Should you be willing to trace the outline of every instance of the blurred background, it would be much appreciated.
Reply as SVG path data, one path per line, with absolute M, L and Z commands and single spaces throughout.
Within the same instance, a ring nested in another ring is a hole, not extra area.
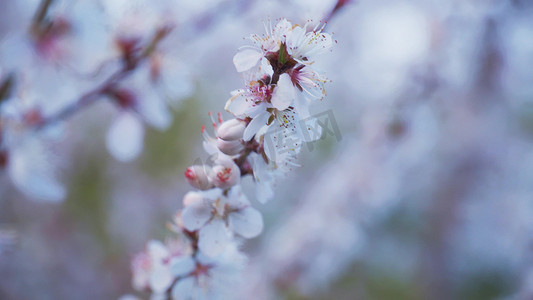
M 294 23 L 328 21 L 326 29 L 338 43 L 317 64 L 333 82 L 326 84 L 327 97 L 311 109 L 317 114 L 331 110 L 330 119 L 341 135 L 326 134 L 300 155 L 302 167 L 278 184 L 275 199 L 264 206 L 255 201 L 251 177 L 243 185 L 254 206 L 264 214 L 266 228 L 261 236 L 246 243 L 243 249 L 250 257 L 242 290 L 234 292 L 237 299 L 533 299 L 533 4 L 527 0 L 358 0 L 187 1 L 43 0 L 0 0 L 0 142 L 0 299 L 114 299 L 132 292 L 130 260 L 151 238 L 162 239 L 168 234 L 166 224 L 181 206 L 181 198 L 190 188 L 182 176 L 186 167 L 202 156 L 200 126 L 210 124 L 207 111 L 222 111 L 231 91 L 242 87 L 244 81 L 235 70 L 231 59 L 250 34 L 264 32 L 263 22 L 286 17 Z M 136 67 L 114 92 L 80 107 L 79 97 L 102 84 L 126 60 L 128 42 L 149 44 L 155 31 L 168 25 L 171 29 L 147 63 Z M 50 120 L 71 105 L 76 111 L 38 132 L 19 129 L 35 120 Z M 130 123 L 124 119 L 130 100 L 136 103 L 141 121 Z M 39 133 L 38 144 L 26 141 Z M 13 117 L 13 101 L 19 117 Z

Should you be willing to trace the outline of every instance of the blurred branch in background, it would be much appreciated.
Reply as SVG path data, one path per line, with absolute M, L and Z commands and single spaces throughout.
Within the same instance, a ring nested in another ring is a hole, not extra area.
M 126 78 L 155 51 L 157 44 L 173 29 L 166 27 L 157 29 L 149 44 L 143 46 L 137 45 L 137 41 L 126 40 L 118 41 L 119 47 L 122 53 L 122 59 L 123 67 L 94 89 L 84 94 L 71 104 L 56 114 L 36 122 L 36 127 L 40 129 L 66 119 L 77 112 L 105 96 L 109 97 L 116 101 L 119 105 L 127 108 L 135 104 L 124 91 L 117 90 L 117 85 Z
M 322 20 L 326 23 L 330 22 L 334 16 L 340 12 L 346 5 L 351 4 L 355 1 L 353 0 L 337 0 L 336 4 L 326 17 Z

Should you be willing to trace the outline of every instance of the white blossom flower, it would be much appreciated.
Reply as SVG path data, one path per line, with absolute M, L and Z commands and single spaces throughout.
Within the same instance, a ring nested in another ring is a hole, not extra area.
M 279 50 L 281 45 L 285 42 L 287 36 L 292 29 L 292 24 L 285 19 L 281 19 L 273 28 L 271 22 L 265 24 L 265 28 L 266 34 L 261 35 L 253 34 L 249 39 L 253 41 L 255 47 L 243 47 L 244 50 L 241 51 L 236 54 L 233 59 L 234 64 L 238 72 L 242 72 L 250 70 L 259 63 L 266 53 L 271 52 L 275 52 Z
M 255 39 L 265 43 L 261 48 L 266 59 L 261 60 L 261 68 L 244 73 L 247 89 L 232 91 L 232 96 L 226 103 L 226 110 L 240 118 L 250 120 L 243 134 L 244 141 L 249 141 L 255 136 L 256 140 L 260 140 L 262 135 L 266 134 L 271 126 L 299 127 L 297 122 L 309 116 L 309 107 L 313 99 L 321 99 L 325 96 L 324 84 L 328 80 L 311 67 L 312 62 L 306 55 L 312 57 L 330 49 L 332 44 L 330 35 L 322 32 L 322 28 L 316 28 L 311 32 L 306 33 L 306 27 L 286 26 L 287 21 L 280 21 L 280 28 L 286 28 L 283 35 L 271 34 L 262 39 Z M 293 131 L 299 132 L 301 140 L 309 141 L 309 135 L 301 133 L 307 129 L 297 128 Z M 273 44 L 280 45 L 277 47 L 269 46 Z M 271 43 L 274 38 L 277 43 Z M 288 44 L 284 43 L 286 38 Z
M 295 93 L 301 92 L 306 93 L 298 97 L 303 100 L 312 99 L 316 99 L 320 100 L 326 96 L 324 85 L 328 80 L 327 78 L 312 68 L 300 65 L 292 69 L 288 72 L 292 85 L 293 89 L 295 89 Z
M 287 50 L 291 57 L 300 63 L 306 65 L 312 65 L 315 61 L 315 57 L 326 52 L 330 51 L 333 46 L 333 40 L 330 34 L 323 32 L 325 23 L 321 25 L 319 24 L 312 30 L 308 32 L 307 27 L 311 22 L 307 22 L 303 27 L 295 26 L 293 28 L 287 36 L 286 40 L 287 46 Z
M 238 185 L 226 192 L 220 189 L 215 189 L 208 191 L 201 192 L 190 192 L 186 195 L 187 201 L 186 205 L 182 213 L 182 219 L 184 227 L 190 231 L 198 231 L 199 240 L 198 245 L 201 251 L 211 257 L 216 256 L 223 251 L 230 241 L 231 233 L 235 233 L 245 238 L 252 238 L 258 235 L 262 231 L 263 225 L 262 215 L 252 207 Z M 194 193 L 192 198 L 190 193 Z
M 256 186 L 256 197 L 259 202 L 265 203 L 272 199 L 274 195 L 274 189 L 277 179 L 285 176 L 296 168 L 301 166 L 297 162 L 297 157 L 301 150 L 304 141 L 300 131 L 295 128 L 294 123 L 287 123 L 290 127 L 279 126 L 276 131 L 272 125 L 270 128 L 271 132 L 264 135 L 264 156 L 256 153 L 250 154 L 250 161 L 253 171 L 253 175 Z
M 183 199 L 183 210 L 176 215 L 175 224 L 170 227 L 174 232 L 184 232 L 194 246 L 194 252 L 191 256 L 195 263 L 194 269 L 181 277 L 174 278 L 175 285 L 169 287 L 167 279 L 161 283 L 174 299 L 226 299 L 219 288 L 228 289 L 229 276 L 243 260 L 235 243 L 235 237 L 252 238 L 260 234 L 263 228 L 263 217 L 250 203 L 241 190 L 240 177 L 250 173 L 255 180 L 258 201 L 264 203 L 273 197 L 277 179 L 285 175 L 298 165 L 296 161 L 304 142 L 316 140 L 318 136 L 310 134 L 312 122 L 308 120 L 310 106 L 313 100 L 322 98 L 325 94 L 323 84 L 328 80 L 311 67 L 315 56 L 331 48 L 331 37 L 322 32 L 323 28 L 316 28 L 311 32 L 307 32 L 307 24 L 302 28 L 282 18 L 275 26 L 268 25 L 264 36 L 253 35 L 251 39 L 256 46 L 242 48 L 233 59 L 235 67 L 244 76 L 245 88 L 233 91 L 224 108 L 235 117 L 224 122 L 219 112 L 217 120 L 209 113 L 215 133 L 214 137 L 202 127 L 204 138 L 203 146 L 209 157 L 207 162 L 189 167 L 185 173 L 187 181 L 194 187 L 200 190 L 187 193 Z
M 285 74 L 281 74 L 272 95 L 271 102 L 272 104 L 277 110 L 282 111 L 288 108 L 293 102 L 295 100 L 296 94 L 290 75 L 283 73 Z
M 191 251 L 190 247 L 180 240 L 170 240 L 165 244 L 159 241 L 153 240 L 148 243 L 145 251 L 138 254 L 132 261 L 133 285 L 136 289 L 141 291 L 148 289 L 156 295 L 165 293 L 170 288 L 176 277 L 187 275 L 193 271 L 196 265 L 193 259 L 190 255 Z
M 64 187 L 55 177 L 55 170 L 51 161 L 53 157 L 47 148 L 47 144 L 56 139 L 61 132 L 61 127 L 46 128 L 39 137 L 32 129 L 30 125 L 34 122 L 39 122 L 41 118 L 40 112 L 29 108 L 33 105 L 19 98 L 12 98 L 2 103 L 0 114 L 0 151 L 3 157 L 2 161 L 6 170 L 14 185 L 25 194 L 30 197 L 41 200 L 55 202 L 63 200 L 66 195 L 66 191 Z
M 306 30 L 310 22 L 306 23 L 303 27 L 297 25 L 293 25 L 285 19 L 281 19 L 273 29 L 271 23 L 267 29 L 267 34 L 262 36 L 252 35 L 251 40 L 256 44 L 255 48 L 246 47 L 235 55 L 234 62 L 238 72 L 249 71 L 260 62 L 264 63 L 266 59 L 274 68 L 281 59 L 284 65 L 286 60 L 292 65 L 287 71 L 293 84 L 298 90 L 306 92 L 310 97 L 322 99 L 325 94 L 322 84 L 328 81 L 325 77 L 312 69 L 316 57 L 325 52 L 330 51 L 333 45 L 333 41 L 330 34 L 323 32 L 324 23 L 320 28 L 318 24 L 312 31 Z M 276 108 L 282 110 L 289 106 L 294 97 L 295 91 L 289 91 L 288 78 L 281 79 L 281 74 L 279 83 L 280 87 L 279 95 L 273 97 L 272 102 Z
M 200 251 L 197 257 L 197 266 L 192 275 L 179 280 L 172 288 L 171 295 L 173 300 L 195 300 L 230 299 L 235 296 L 235 290 L 242 282 L 242 270 L 246 262 L 246 258 L 238 249 L 236 244 L 232 243 L 218 256 L 214 258 L 204 255 Z

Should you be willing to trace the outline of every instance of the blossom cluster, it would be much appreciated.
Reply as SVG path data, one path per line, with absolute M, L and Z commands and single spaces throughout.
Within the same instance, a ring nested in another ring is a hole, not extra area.
M 240 241 L 258 236 L 263 230 L 263 220 L 260 212 L 253 207 L 241 187 L 241 177 L 248 175 L 253 177 L 256 187 L 256 199 L 263 204 L 273 197 L 277 180 L 297 166 L 297 157 L 304 143 L 320 137 L 310 135 L 307 128 L 302 128 L 300 120 L 308 117 L 310 104 L 321 99 L 325 96 L 324 84 L 328 79 L 312 66 L 317 56 L 332 49 L 333 43 L 331 35 L 323 31 L 324 25 L 311 28 L 309 22 L 303 26 L 295 25 L 285 19 L 281 19 L 273 26 L 267 23 L 265 35 L 251 35 L 252 45 L 244 47 L 234 56 L 233 62 L 238 72 L 242 73 L 245 83 L 244 88 L 233 91 L 224 108 L 234 117 L 224 121 L 220 112 L 217 117 L 210 113 L 214 134 L 212 135 L 203 127 L 204 142 L 203 147 L 209 156 L 206 162 L 188 167 L 185 172 L 186 181 L 196 190 L 187 193 L 183 199 L 183 209 L 177 213 L 170 228 L 176 237 L 164 243 L 151 241 L 144 252 L 135 257 L 132 264 L 134 286 L 139 290 L 150 291 L 156 299 L 162 298 L 183 299 L 221 298 L 223 294 L 217 288 L 229 288 L 224 284 L 220 284 L 220 277 L 227 279 L 227 272 L 235 275 L 243 263 L 242 254 L 237 250 Z M 284 139 L 290 135 L 290 142 Z

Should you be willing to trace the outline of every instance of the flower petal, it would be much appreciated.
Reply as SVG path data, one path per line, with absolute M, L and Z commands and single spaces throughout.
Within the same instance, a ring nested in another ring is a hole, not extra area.
M 147 246 L 147 250 L 151 260 L 151 263 L 154 264 L 158 265 L 163 263 L 163 260 L 167 258 L 169 254 L 168 250 L 165 245 L 161 242 L 156 240 L 152 240 L 148 242 Z
M 44 146 L 40 140 L 33 138 L 28 138 L 20 146 L 15 148 L 9 153 L 10 155 L 7 172 L 16 187 L 27 195 L 44 201 L 57 202 L 63 200 L 66 195 L 66 191 L 63 185 L 54 178 L 54 171 L 49 161 L 50 159 Z
M 152 89 L 147 89 L 143 95 L 139 95 L 139 99 L 141 99 L 137 104 L 137 108 L 145 121 L 152 126 L 160 130 L 164 130 L 171 126 L 172 121 L 172 117 L 171 113 L 168 108 L 165 100 L 159 95 L 152 91 Z
M 106 145 L 110 153 L 118 160 L 124 162 L 130 161 L 136 158 L 141 152 L 143 147 L 144 131 L 144 127 L 139 119 L 131 113 L 127 112 L 123 112 L 113 123 L 107 132 L 106 141 Z
M 176 277 L 182 276 L 186 275 L 190 273 L 194 270 L 196 266 L 196 262 L 195 261 L 191 256 L 187 255 L 188 256 L 177 257 L 173 258 L 170 262 L 171 270 L 172 275 Z
M 203 203 L 195 203 L 188 206 L 183 209 L 182 214 L 182 219 L 184 227 L 189 231 L 193 231 L 197 230 L 206 224 L 206 222 L 212 217 L 211 209 L 209 206 Z
M 212 257 L 216 256 L 222 252 L 225 248 L 229 242 L 229 237 L 228 232 L 223 220 L 218 218 L 215 218 L 210 222 L 205 225 L 199 232 L 199 241 L 198 245 L 201 251 L 205 254 Z
M 195 284 L 196 286 L 195 280 L 196 279 L 192 277 L 188 277 L 186 278 L 180 279 L 174 286 L 172 289 L 171 293 L 172 295 L 172 299 L 178 299 L 182 300 L 194 299 L 192 293 L 193 295 Z
M 272 96 L 271 102 L 274 107 L 279 110 L 284 110 L 288 108 L 295 98 L 296 95 L 295 88 L 292 83 L 290 76 L 285 73 L 280 76 L 277 84 Z
M 248 125 L 245 130 L 243 134 L 243 140 L 246 141 L 250 141 L 256 134 L 259 130 L 265 126 L 266 126 L 267 122 L 271 115 L 269 112 L 265 111 L 258 115 L 254 118 L 252 120 Z
M 153 269 L 150 276 L 150 287 L 154 293 L 162 293 L 166 291 L 173 281 L 173 277 L 168 267 L 162 265 L 154 268 Z
M 269 182 L 257 182 L 256 187 L 256 195 L 257 199 L 260 203 L 264 204 L 271 200 L 274 196 L 274 190 L 273 192 L 272 182 L 268 181 Z
M 311 102 L 309 99 L 301 95 L 300 95 L 295 98 L 294 107 L 295 112 L 297 113 L 300 118 L 301 119 L 305 119 L 309 117 L 310 116 L 309 109 Z
M 237 185 L 232 188 L 231 189 L 228 194 L 226 203 L 233 209 L 240 209 L 249 206 L 250 204 L 246 196 L 242 191 L 241 185 Z
M 225 109 L 228 112 L 238 117 L 243 116 L 245 115 L 246 111 L 250 108 L 251 104 L 247 101 L 245 97 L 243 96 L 244 92 L 243 90 L 237 90 L 232 92 L 232 97 L 226 102 Z
M 262 216 L 259 211 L 251 207 L 246 208 L 232 213 L 228 215 L 229 225 L 230 229 L 236 233 L 246 238 L 252 238 L 260 234 L 263 229 L 263 221 Z
M 298 126 L 298 133 L 301 138 L 304 142 L 313 142 L 321 138 L 323 133 L 323 129 L 322 127 L 318 122 L 318 118 L 314 119 L 310 118 L 309 119 L 305 121 L 305 126 Z
M 257 65 L 257 64 L 262 56 L 262 53 L 254 50 L 248 49 L 241 51 L 236 54 L 233 59 L 233 62 L 238 72 L 243 72 L 248 70 Z

